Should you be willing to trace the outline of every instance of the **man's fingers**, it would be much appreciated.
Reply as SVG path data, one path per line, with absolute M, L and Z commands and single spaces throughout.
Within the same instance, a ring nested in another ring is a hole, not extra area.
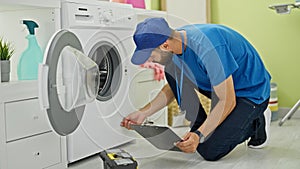
M 121 126 L 126 128 L 129 129 L 129 119 L 124 118 L 122 122 L 121 121 Z
M 189 136 L 191 136 L 190 133 L 188 133 L 183 137 L 183 141 L 178 142 L 177 141 L 176 146 L 184 152 L 187 153 L 194 153 L 196 151 L 197 145 L 196 147 L 194 140 Z
M 121 126 L 127 128 L 127 129 L 131 129 L 131 125 L 135 124 L 139 124 L 138 123 L 133 121 L 126 118 L 125 117 L 121 123 Z
M 186 140 L 184 141 L 179 142 L 178 141 L 177 146 L 183 147 L 187 147 L 192 145 L 192 142 L 190 140 Z

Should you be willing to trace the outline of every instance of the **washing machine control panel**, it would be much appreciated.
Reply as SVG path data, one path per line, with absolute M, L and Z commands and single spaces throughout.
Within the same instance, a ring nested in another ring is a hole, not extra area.
M 114 23 L 114 19 L 113 10 L 111 9 L 106 9 L 98 8 L 99 23 L 101 24 L 105 24 L 108 25 Z
M 75 28 L 98 28 L 102 27 L 123 28 L 129 28 L 134 29 L 136 22 L 136 18 L 134 10 L 130 5 L 118 3 L 106 2 L 101 2 L 97 1 L 93 4 L 73 3 L 68 2 L 62 3 L 62 28 L 66 29 Z

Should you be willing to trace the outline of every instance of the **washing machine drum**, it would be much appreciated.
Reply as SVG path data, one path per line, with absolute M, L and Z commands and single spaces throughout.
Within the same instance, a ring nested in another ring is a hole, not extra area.
M 46 49 L 44 59 L 44 63 L 40 65 L 39 76 L 39 97 L 42 108 L 46 109 L 49 121 L 54 131 L 60 135 L 67 135 L 73 132 L 79 125 L 83 115 L 86 104 L 93 101 L 97 97 L 100 83 L 100 75 L 98 66 L 95 62 L 82 53 L 82 46 L 76 35 L 71 32 L 64 30 L 62 30 L 53 35 L 53 36 L 50 40 Z

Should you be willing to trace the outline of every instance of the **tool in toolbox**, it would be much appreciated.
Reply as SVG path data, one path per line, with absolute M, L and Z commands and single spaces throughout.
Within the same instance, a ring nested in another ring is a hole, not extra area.
M 111 149 L 109 150 L 105 150 L 101 152 L 100 151 L 100 156 L 103 161 L 104 169 L 137 169 L 138 167 L 137 161 L 128 153 L 125 151 L 121 149 Z

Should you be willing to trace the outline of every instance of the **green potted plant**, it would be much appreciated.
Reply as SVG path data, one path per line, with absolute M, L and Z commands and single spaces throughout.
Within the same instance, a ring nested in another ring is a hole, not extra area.
M 14 49 L 11 44 L 11 43 L 6 41 L 2 38 L 0 38 L 0 66 L 1 78 L 0 76 L 1 82 L 8 82 L 10 79 L 10 59 L 13 55 L 14 53 Z

